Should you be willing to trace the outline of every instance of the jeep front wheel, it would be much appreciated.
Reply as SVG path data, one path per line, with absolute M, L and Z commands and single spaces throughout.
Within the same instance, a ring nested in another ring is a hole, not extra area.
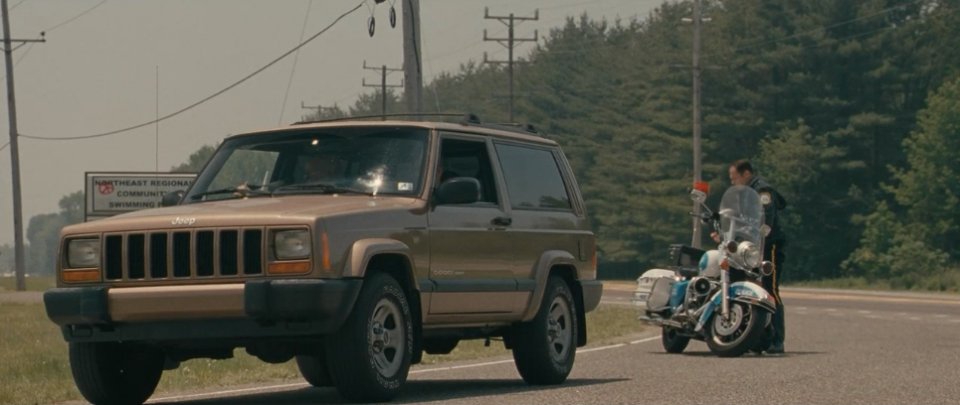
M 69 354 L 71 369 L 76 384 L 83 397 L 95 405 L 142 404 L 152 395 L 163 372 L 164 358 L 162 352 L 148 347 L 117 343 L 69 343 Z
M 516 326 L 514 331 L 513 354 L 516 366 L 524 381 L 530 384 L 539 385 L 558 384 L 565 381 L 571 370 L 574 362 L 576 349 L 576 338 L 578 330 L 575 302 L 568 286 L 561 278 L 552 276 L 548 280 L 540 308 L 533 320 Z
M 376 273 L 365 280 L 353 312 L 340 330 L 327 339 L 326 351 L 330 373 L 338 392 L 346 399 L 357 402 L 379 402 L 389 400 L 397 394 L 407 377 L 412 357 L 413 330 L 409 305 L 403 290 L 394 278 L 382 273 Z

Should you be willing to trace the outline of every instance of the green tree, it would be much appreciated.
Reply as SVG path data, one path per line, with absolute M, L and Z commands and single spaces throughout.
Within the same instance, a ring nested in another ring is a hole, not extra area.
M 62 228 L 67 225 L 82 222 L 84 215 L 84 193 L 79 191 L 62 197 L 59 202 L 60 212 L 54 213 L 37 215 L 30 218 L 26 235 L 29 245 L 26 254 L 27 267 L 32 274 L 50 275 L 55 271 L 56 260 L 59 242 L 59 235 Z
M 894 181 L 886 188 L 894 199 L 891 203 L 880 202 L 875 211 L 865 218 L 866 229 L 857 249 L 845 263 L 845 267 L 854 274 L 875 278 L 892 278 L 905 287 L 915 287 L 926 278 L 939 275 L 950 266 L 956 266 L 960 258 L 960 219 L 960 195 L 955 186 L 960 180 L 960 157 L 956 152 L 960 142 L 960 77 L 945 84 L 929 98 L 928 107 L 919 114 L 919 127 L 903 143 L 907 164 L 903 169 L 892 168 Z

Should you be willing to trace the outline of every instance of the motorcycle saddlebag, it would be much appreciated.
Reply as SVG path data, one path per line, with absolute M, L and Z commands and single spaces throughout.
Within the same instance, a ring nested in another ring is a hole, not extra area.
M 653 287 L 647 300 L 647 311 L 658 312 L 668 308 L 673 287 L 676 282 L 673 278 L 662 277 L 655 280 Z

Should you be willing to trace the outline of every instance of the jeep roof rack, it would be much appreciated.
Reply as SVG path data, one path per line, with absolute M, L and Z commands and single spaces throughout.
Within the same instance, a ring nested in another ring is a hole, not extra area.
M 522 133 L 530 135 L 541 135 L 537 129 L 531 124 L 509 123 L 490 123 L 482 122 L 478 115 L 471 113 L 392 113 L 388 114 L 343 117 L 317 120 L 302 121 L 296 122 L 290 125 L 301 125 L 356 120 L 385 120 L 386 118 L 405 117 L 417 117 L 448 118 L 459 117 L 460 121 L 452 121 L 462 125 L 469 126 L 476 126 Z

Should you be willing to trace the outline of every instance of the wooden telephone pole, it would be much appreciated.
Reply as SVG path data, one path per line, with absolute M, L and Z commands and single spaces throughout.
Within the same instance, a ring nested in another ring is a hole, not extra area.
M 21 192 L 17 117 L 15 98 L 12 52 L 24 44 L 31 42 L 45 42 L 45 39 L 11 39 L 8 6 L 7 0 L 0 0 L 0 7 L 2 7 L 3 36 L 3 47 L 5 59 L 10 134 L 11 172 L 12 180 L 15 254 L 16 291 L 22 291 L 26 290 L 25 277 Z M 16 48 L 12 47 L 13 42 L 20 43 Z
M 497 19 L 508 27 L 508 38 L 492 38 L 488 37 L 486 29 L 484 31 L 484 41 L 495 41 L 506 47 L 508 51 L 508 61 L 496 61 L 488 60 L 486 52 L 484 54 L 484 63 L 501 64 L 508 64 L 509 88 L 509 121 L 514 122 L 514 49 L 517 42 L 534 42 L 538 41 L 538 34 L 536 29 L 533 38 L 516 38 L 514 29 L 516 22 L 531 21 L 536 21 L 539 17 L 539 10 L 535 10 L 534 17 L 517 17 L 512 13 L 507 16 L 490 16 L 488 8 L 485 8 L 485 19 Z
M 364 77 L 362 87 L 381 87 L 382 114 L 385 121 L 386 118 L 387 104 L 387 88 L 400 88 L 404 87 L 403 82 L 398 85 L 387 85 L 386 78 L 389 72 L 399 72 L 404 70 L 402 69 L 388 68 L 385 64 L 380 67 L 367 66 L 366 61 L 364 61 L 363 69 L 368 70 L 381 72 L 381 80 L 380 84 L 367 84 Z

